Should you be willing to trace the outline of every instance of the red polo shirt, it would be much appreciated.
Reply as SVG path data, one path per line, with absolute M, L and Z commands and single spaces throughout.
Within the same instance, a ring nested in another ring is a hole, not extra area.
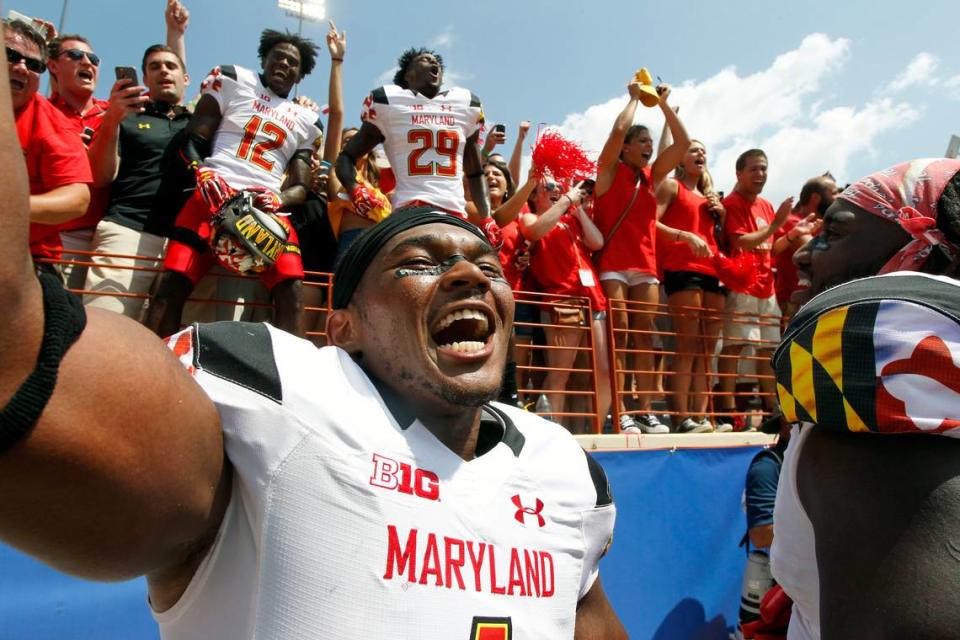
M 49 101 L 66 117 L 69 122 L 72 130 L 79 136 L 86 127 L 93 130 L 95 136 L 103 122 L 104 115 L 109 103 L 105 100 L 93 98 L 93 104 L 87 111 L 80 113 L 75 110 L 58 94 L 54 94 Z M 109 200 L 109 187 L 98 188 L 91 185 L 90 190 L 90 202 L 86 214 L 62 224 L 59 228 L 63 231 L 95 227 L 104 216 Z
M 38 195 L 68 184 L 80 183 L 89 184 L 93 181 L 86 152 L 80 139 L 73 131 L 67 119 L 42 96 L 35 94 L 31 100 L 15 114 L 17 134 L 23 151 L 27 167 L 31 194 Z M 31 256 L 56 259 L 60 257 L 61 247 L 58 226 L 31 223 L 29 236 Z

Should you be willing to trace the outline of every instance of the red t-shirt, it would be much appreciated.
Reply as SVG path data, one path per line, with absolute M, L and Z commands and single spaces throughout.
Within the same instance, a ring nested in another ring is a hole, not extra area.
M 789 300 L 793 292 L 797 290 L 798 278 L 798 270 L 792 259 L 797 248 L 790 247 L 774 257 L 775 275 L 775 289 L 778 302 L 783 303 Z M 792 212 L 784 224 L 774 235 L 774 241 L 785 235 L 797 225 L 804 217 Z
M 23 151 L 27 167 L 31 195 L 43 194 L 63 185 L 78 183 L 91 184 L 92 176 L 86 152 L 81 140 L 73 131 L 67 119 L 42 96 L 35 94 L 23 108 L 15 114 L 17 134 Z M 58 259 L 62 251 L 58 226 L 31 223 L 29 236 L 31 256 Z
M 53 94 L 50 101 L 65 117 L 69 121 L 71 129 L 79 136 L 85 128 L 93 129 L 94 137 L 103 123 L 104 114 L 109 104 L 107 100 L 93 99 L 93 105 L 84 113 L 78 113 L 57 94 Z M 58 227 L 63 231 L 95 227 L 105 214 L 109 199 L 110 187 L 95 187 L 91 185 L 90 190 L 90 202 L 86 213 L 82 216 L 66 222 Z
M 714 254 L 718 250 L 714 233 L 714 217 L 709 208 L 709 201 L 705 197 L 690 190 L 680 180 L 675 180 L 678 190 L 675 198 L 662 217 L 661 222 L 668 227 L 693 233 L 705 240 Z M 658 255 L 662 269 L 666 271 L 690 271 L 716 277 L 716 271 L 711 258 L 695 258 L 688 244 L 682 240 L 662 242 L 658 247 Z
M 564 214 L 553 229 L 531 246 L 531 259 L 529 271 L 544 293 L 586 297 L 590 299 L 594 311 L 603 311 L 607 309 L 606 300 L 589 257 L 589 252 L 581 241 L 582 229 L 577 219 L 569 214 Z M 582 277 L 592 281 L 592 286 L 585 284 Z
M 593 218 L 605 241 L 605 245 L 599 254 L 598 267 L 601 272 L 634 270 L 653 275 L 657 275 L 656 252 L 656 202 L 652 182 L 652 169 L 649 165 L 641 170 L 642 181 L 637 188 L 637 176 L 627 164 L 619 162 L 612 186 L 601 196 L 595 197 Z M 629 204 L 633 200 L 630 211 L 614 234 L 610 236 L 614 226 Z M 635 199 L 633 197 L 635 189 L 640 189 Z
M 738 192 L 734 191 L 723 200 L 726 213 L 724 228 L 724 237 L 732 255 L 736 253 L 733 248 L 738 237 L 765 228 L 771 224 L 775 215 L 774 210 L 770 202 L 759 196 L 752 203 L 743 198 Z M 774 295 L 774 283 L 771 253 L 773 238 L 769 237 L 752 251 L 758 256 L 757 274 L 755 280 L 743 293 L 765 299 Z

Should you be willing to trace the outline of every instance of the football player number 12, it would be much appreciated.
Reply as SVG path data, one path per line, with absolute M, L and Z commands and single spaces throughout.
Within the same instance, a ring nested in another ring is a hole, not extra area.
M 408 175 L 415 176 L 437 175 L 447 177 L 457 177 L 457 156 L 460 144 L 459 133 L 455 130 L 439 130 L 435 132 L 428 129 L 410 129 L 406 140 L 411 144 L 418 145 L 410 154 L 408 158 Z M 440 158 L 436 161 L 424 160 L 422 156 L 432 148 Z
M 270 121 L 265 121 L 259 116 L 253 115 L 244 127 L 244 136 L 237 150 L 237 156 L 270 172 L 274 166 L 274 161 L 268 159 L 263 155 L 282 146 L 286 137 L 286 131 L 276 124 Z M 263 138 L 258 142 L 254 142 L 259 136 Z

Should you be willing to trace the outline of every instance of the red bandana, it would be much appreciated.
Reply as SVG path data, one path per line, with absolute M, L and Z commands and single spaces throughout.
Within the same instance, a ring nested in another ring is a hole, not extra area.
M 919 271 L 936 245 L 952 259 L 957 255 L 958 250 L 936 226 L 938 201 L 948 183 L 960 170 L 960 160 L 940 158 L 936 159 L 921 159 L 896 165 L 888 169 L 863 178 L 849 187 L 838 197 L 848 201 L 868 212 L 893 222 L 909 233 L 912 238 L 878 273 L 882 274 L 897 271 Z

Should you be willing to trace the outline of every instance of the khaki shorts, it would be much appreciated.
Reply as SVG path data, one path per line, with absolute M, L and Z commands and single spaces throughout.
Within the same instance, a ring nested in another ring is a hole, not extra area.
M 722 337 L 724 346 L 739 345 L 750 345 L 760 350 L 775 349 L 780 338 L 780 322 L 781 312 L 774 295 L 764 299 L 736 292 L 731 292 L 727 295 Z

